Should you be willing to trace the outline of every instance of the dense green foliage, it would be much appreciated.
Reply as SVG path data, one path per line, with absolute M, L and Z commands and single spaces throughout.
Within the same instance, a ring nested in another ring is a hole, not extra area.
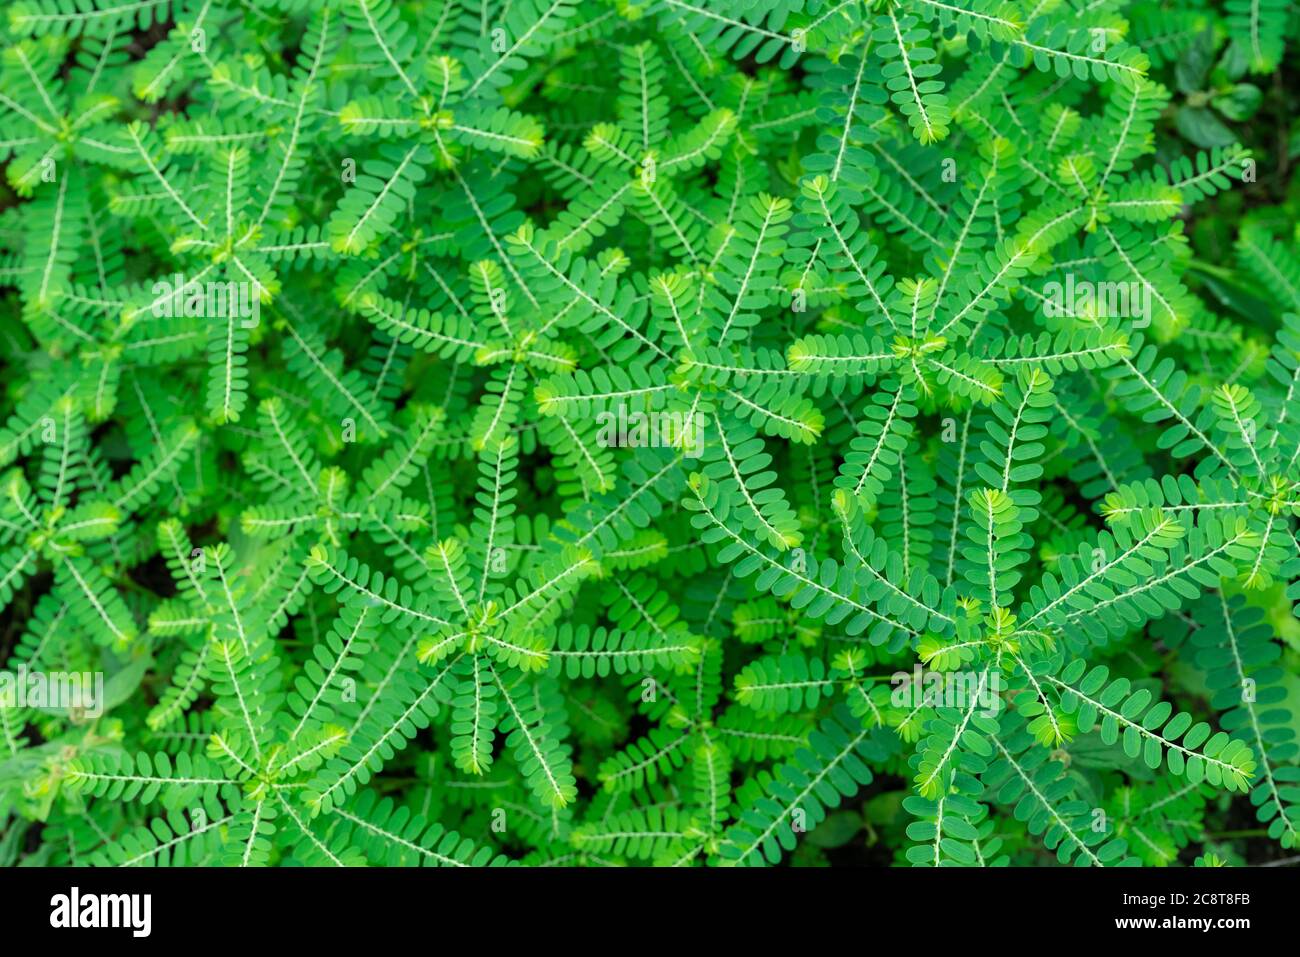
M 101 674 L 104 692 L 87 708 L 14 698 L 0 708 L 0 862 L 7 864 L 884 864 L 911 865 L 1260 863 L 1300 845 L 1300 621 L 1300 289 L 1287 50 L 1297 19 L 1283 0 L 16 0 L 0 65 L 0 151 L 9 192 L 0 220 L 0 658 L 14 675 Z

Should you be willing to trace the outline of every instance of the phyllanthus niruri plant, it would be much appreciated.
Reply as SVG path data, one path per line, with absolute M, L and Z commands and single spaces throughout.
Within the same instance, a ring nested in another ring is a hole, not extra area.
M 1282 67 L 1294 21 L 1285 3 L 1026 0 L 329 0 L 318 2 L 23 0 L 11 6 L 0 70 L 0 149 L 10 192 L 0 216 L 0 605 L 6 675 L 93 677 L 93 709 L 13 694 L 0 700 L 0 862 L 44 865 L 717 865 L 855 863 L 937 866 L 1261 863 L 1300 845 L 1300 629 L 1292 605 L 1300 596 L 1300 284 L 1287 131 L 1245 121 L 1290 107 Z

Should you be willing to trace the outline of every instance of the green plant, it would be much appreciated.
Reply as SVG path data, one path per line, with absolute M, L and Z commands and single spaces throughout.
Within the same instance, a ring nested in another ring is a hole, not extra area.
M 104 684 L 80 708 L 15 692 L 0 706 L 0 862 L 28 864 L 812 864 L 828 860 L 923 865 L 1252 863 L 1300 844 L 1299 627 L 1300 292 L 1285 42 L 1295 23 L 1288 3 L 1022 0 L 480 0 L 292 2 L 21 0 L 10 8 L 0 87 L 9 201 L 1 214 L 0 604 L 11 676 L 98 675 Z

